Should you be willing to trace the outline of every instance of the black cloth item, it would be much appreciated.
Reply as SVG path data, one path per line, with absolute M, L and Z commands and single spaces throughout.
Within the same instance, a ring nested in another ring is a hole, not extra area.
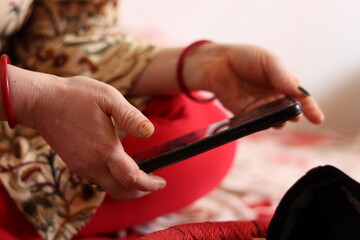
M 338 169 L 332 166 L 327 165 L 314 168 L 309 171 L 292 186 L 286 193 L 280 202 L 269 225 L 267 233 L 267 240 L 295 240 L 299 239 L 304 240 L 318 240 L 322 239 L 331 240 L 360 240 L 360 184 Z

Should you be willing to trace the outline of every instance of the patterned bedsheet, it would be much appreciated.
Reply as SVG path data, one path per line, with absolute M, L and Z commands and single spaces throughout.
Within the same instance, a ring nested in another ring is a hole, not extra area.
M 360 181 L 360 132 L 334 132 L 330 131 L 308 132 L 301 132 L 285 128 L 281 130 L 268 130 L 254 134 L 240 140 L 236 160 L 232 169 L 219 187 L 209 194 L 181 211 L 158 218 L 146 224 L 134 228 L 138 232 L 144 234 L 169 227 L 175 225 L 193 222 L 239 220 L 270 219 L 277 205 L 284 194 L 291 186 L 311 168 L 321 165 L 331 165 L 338 168 L 355 180 Z

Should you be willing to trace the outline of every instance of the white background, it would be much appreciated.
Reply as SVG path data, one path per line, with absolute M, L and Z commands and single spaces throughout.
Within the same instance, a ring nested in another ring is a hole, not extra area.
M 284 61 L 289 69 L 294 72 L 303 83 L 304 87 L 318 100 L 327 117 L 322 127 L 343 130 L 355 130 L 360 129 L 360 58 L 360 1 L 351 0 L 218 0 L 126 0 L 122 2 L 120 27 L 125 31 L 152 39 L 164 44 L 182 46 L 200 39 L 210 39 L 218 42 L 237 43 L 250 43 L 263 46 L 278 54 Z M 306 129 L 311 126 L 304 121 L 296 126 Z

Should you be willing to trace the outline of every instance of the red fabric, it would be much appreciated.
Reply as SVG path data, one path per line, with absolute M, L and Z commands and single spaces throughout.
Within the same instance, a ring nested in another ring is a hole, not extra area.
M 23 214 L 19 211 L 13 200 L 10 198 L 2 184 L 0 182 L 0 240 L 17 240 L 21 239 L 32 240 L 39 240 L 41 239 L 33 227 L 26 219 Z
M 210 191 L 218 185 L 230 167 L 233 160 L 236 144 L 230 143 L 223 146 L 169 167 L 160 170 L 154 173 L 167 179 L 167 188 L 153 193 L 141 198 L 124 201 L 118 201 L 107 195 L 103 203 L 90 221 L 80 232 L 76 237 L 80 239 L 106 239 L 106 237 L 95 237 L 95 235 L 108 233 L 149 221 L 156 217 L 175 211 L 188 205 Z M 196 103 L 181 95 L 175 98 L 155 99 L 149 104 L 145 113 L 154 124 L 156 130 L 153 136 L 147 139 L 138 139 L 131 137 L 126 138 L 123 143 L 125 150 L 131 154 L 145 149 L 202 127 L 225 118 L 225 114 L 212 103 Z M 0 197 L 0 239 L 10 240 L 17 239 L 38 239 L 38 235 L 8 196 L 5 190 L 1 186 Z M 21 225 L 21 231 L 18 230 Z
M 249 240 L 253 240 L 253 238 L 265 238 L 267 229 L 268 223 L 267 221 L 249 221 L 245 222 L 239 221 L 231 221 L 227 222 L 212 222 L 196 223 L 174 226 L 164 230 L 155 232 L 151 234 L 138 238 L 138 240 L 156 240 L 169 239 L 184 240 L 207 239 L 226 239 Z
M 158 171 L 154 174 L 164 177 L 167 181 L 167 186 L 162 190 L 150 194 L 142 198 L 119 202 L 109 196 L 105 199 L 105 203 L 100 207 L 95 215 L 89 223 L 81 230 L 80 235 L 89 235 L 97 233 L 108 232 L 128 227 L 149 221 L 156 217 L 175 211 L 188 205 L 207 193 L 218 185 L 230 167 L 233 160 L 236 144 L 231 143 Z M 155 125 L 155 132 L 153 136 L 147 139 L 136 139 L 132 137 L 126 138 L 123 144 L 127 152 L 131 154 L 137 152 L 205 126 L 209 124 L 226 118 L 225 114 L 217 107 L 212 103 L 196 103 L 182 95 L 176 98 L 154 99 L 149 105 L 145 112 L 148 117 Z M 104 219 L 110 219 L 105 222 Z

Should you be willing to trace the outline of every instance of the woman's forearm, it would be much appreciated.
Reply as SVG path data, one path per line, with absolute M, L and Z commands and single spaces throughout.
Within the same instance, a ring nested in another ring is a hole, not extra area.
M 180 53 L 181 49 L 177 49 L 165 49 L 160 52 L 149 64 L 134 85 L 129 94 L 134 95 L 171 95 L 179 93 L 179 89 L 176 83 L 176 63 L 177 57 Z
M 132 95 L 175 95 L 180 93 L 180 89 L 176 77 L 176 68 L 180 55 L 183 50 L 182 48 L 169 48 L 163 50 L 151 61 L 133 87 L 129 93 Z M 183 73 L 185 83 L 189 90 L 198 90 L 203 89 L 201 81 L 202 77 L 203 71 L 199 69 L 201 62 L 201 58 L 206 57 L 205 51 L 207 50 L 208 46 L 204 45 L 193 49 L 187 54 L 184 62 Z

